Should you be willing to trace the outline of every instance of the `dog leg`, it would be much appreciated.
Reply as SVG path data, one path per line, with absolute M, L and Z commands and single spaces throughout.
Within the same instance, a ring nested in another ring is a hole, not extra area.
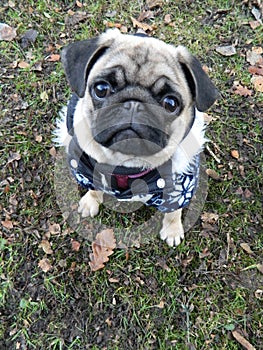
M 160 235 L 161 239 L 166 241 L 169 246 L 175 246 L 179 245 L 184 238 L 184 231 L 183 226 L 181 220 L 182 209 L 179 209 L 175 211 L 170 213 L 165 214 L 164 216 L 162 228 L 160 232 Z
M 93 217 L 97 215 L 99 211 L 99 206 L 103 201 L 103 192 L 99 191 L 90 190 L 80 199 L 79 204 L 78 211 L 83 217 L 87 217 L 88 216 Z

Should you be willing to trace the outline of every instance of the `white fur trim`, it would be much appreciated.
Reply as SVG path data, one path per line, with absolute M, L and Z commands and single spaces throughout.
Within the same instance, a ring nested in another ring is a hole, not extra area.
M 180 173 L 187 172 L 188 168 L 191 163 L 194 156 L 200 153 L 204 145 L 208 141 L 205 137 L 205 125 L 203 115 L 204 114 L 196 109 L 195 112 L 195 119 L 192 127 L 190 131 L 186 137 L 182 141 L 178 147 L 172 158 L 173 162 L 173 172 Z
M 67 108 L 68 107 L 64 106 L 59 113 L 59 118 L 57 118 L 56 123 L 56 128 L 53 133 L 54 136 L 53 141 L 56 145 L 57 146 L 65 146 L 67 149 L 72 137 L 68 134 L 67 126 L 66 122 L 67 116 Z

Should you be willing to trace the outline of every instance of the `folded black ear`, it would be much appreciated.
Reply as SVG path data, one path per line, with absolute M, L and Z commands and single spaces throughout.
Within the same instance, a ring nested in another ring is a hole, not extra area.
M 220 96 L 219 92 L 214 85 L 210 79 L 204 71 L 198 59 L 191 55 L 186 48 L 182 47 L 178 47 L 179 51 L 178 58 L 184 73 L 189 85 L 191 92 L 194 96 L 197 109 L 202 112 L 206 110 L 214 104 L 214 103 Z
M 104 53 L 107 48 L 98 44 L 98 38 L 92 38 L 94 39 L 85 40 L 77 42 L 70 44 L 62 50 L 61 58 L 67 78 L 72 89 L 79 97 L 83 97 L 85 93 L 87 76 L 88 76 L 89 72 L 94 64 L 98 59 Z

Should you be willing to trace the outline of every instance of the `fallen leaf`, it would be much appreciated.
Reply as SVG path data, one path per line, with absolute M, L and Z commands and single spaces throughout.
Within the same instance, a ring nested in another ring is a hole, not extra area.
M 211 254 L 208 248 L 204 248 L 202 252 L 199 253 L 199 258 L 202 259 L 209 256 Z
M 77 241 L 72 239 L 71 242 L 71 244 L 72 250 L 77 252 L 78 251 L 79 251 L 81 244 Z
M 42 135 L 36 135 L 35 137 L 35 141 L 39 143 L 41 143 L 43 139 Z
M 261 26 L 260 22 L 256 20 L 257 21 L 250 21 L 249 24 L 252 30 L 253 29 L 254 30 L 255 29 L 260 26 Z
M 151 11 L 145 11 L 145 10 L 141 12 L 137 19 L 139 22 L 143 22 L 144 20 L 154 18 L 154 13 Z
M 164 23 L 167 24 L 171 23 L 171 14 L 166 14 L 164 18 Z
M 262 54 L 263 52 L 263 47 L 259 46 L 254 46 L 256 47 L 252 47 L 252 51 L 258 54 Z
M 56 62 L 60 60 L 60 55 L 58 54 L 51 54 L 47 59 L 47 61 L 52 62 Z
M 240 344 L 247 350 L 255 350 L 257 349 L 243 337 L 238 331 L 234 330 L 232 332 L 233 337 L 238 341 L 239 345 Z
M 248 69 L 248 71 L 252 74 L 259 75 L 263 75 L 263 66 L 250 66 Z
M 252 66 L 254 65 L 261 64 L 263 63 L 263 59 L 261 55 L 254 51 L 250 50 L 248 50 L 246 54 L 246 58 L 247 62 L 249 62 Z
M 103 268 L 106 265 L 104 265 L 109 259 L 108 257 L 113 254 L 113 250 L 114 250 L 116 246 L 116 242 L 113 231 L 112 229 L 105 229 L 96 235 L 96 239 L 95 240 L 92 244 L 92 249 L 93 253 L 91 254 L 90 255 L 90 260 L 89 264 L 91 268 L 92 271 L 96 271 Z
M 40 93 L 40 98 L 43 102 L 47 102 L 49 98 L 47 93 L 48 92 L 44 91 Z
M 219 217 L 219 215 L 215 213 L 208 212 L 204 212 L 201 216 L 201 220 L 206 223 L 213 224 L 218 221 Z
M 238 95 L 246 97 L 247 96 L 251 96 L 253 92 L 252 90 L 248 89 L 248 88 L 243 86 L 239 83 L 238 82 L 234 82 L 233 89 L 233 93 L 238 94 Z
M 163 0 L 147 0 L 146 3 L 146 7 L 150 9 L 154 8 L 155 7 L 161 7 L 163 4 Z
M 165 304 L 165 303 L 162 299 L 159 304 L 155 306 L 161 309 L 163 309 Z
M 245 198 L 248 199 L 252 196 L 253 196 L 253 193 L 246 188 L 244 191 L 244 193 L 243 193 Z
M 54 146 L 50 148 L 49 153 L 52 157 L 56 157 L 57 153 L 56 149 Z
M 55 224 L 50 224 L 49 227 L 48 232 L 52 235 L 56 235 L 61 233 L 61 228 L 59 224 L 53 223 Z
M 239 154 L 238 150 L 231 150 L 231 156 L 236 159 L 239 159 Z
M 245 243 L 240 243 L 241 248 L 250 255 L 254 253 L 253 252 L 250 247 L 249 244 Z
M 216 171 L 212 169 L 206 169 L 206 174 L 211 178 L 215 180 L 220 180 L 220 177 Z
M 153 27 L 145 23 L 140 22 L 133 17 L 131 17 L 132 23 L 133 23 L 133 27 L 136 28 L 136 27 L 141 29 L 146 32 L 147 31 L 152 31 L 153 29 Z
M 48 254 L 53 254 L 53 250 L 52 249 L 49 241 L 47 240 L 42 240 L 40 244 L 39 243 L 39 248 L 42 248 L 45 253 Z
M 232 56 L 236 54 L 236 50 L 234 46 L 230 45 L 226 45 L 228 46 L 220 46 L 216 48 L 216 52 L 217 52 L 222 55 L 225 56 Z
M 261 92 L 263 92 L 263 76 L 255 76 L 251 78 L 251 81 L 254 86 L 255 90 Z
M 40 267 L 43 272 L 47 272 L 51 270 L 52 269 L 52 265 L 50 263 L 49 259 L 45 258 L 41 259 L 38 263 L 39 268 Z
M 30 67 L 30 64 L 24 61 L 20 61 L 18 64 L 18 67 L 22 69 L 25 69 Z
M 65 19 L 65 24 L 68 25 L 73 26 L 87 19 L 87 18 L 91 16 L 85 12 L 79 11 L 78 10 L 75 14 L 72 10 L 72 12 L 68 12 L 68 14 Z
M 21 159 L 21 157 L 20 153 L 16 152 L 12 152 L 10 157 L 8 159 L 7 164 L 9 164 L 15 161 L 17 161 Z
M 77 7 L 81 8 L 83 5 L 80 1 L 76 0 L 76 3 Z
M 42 66 L 42 62 L 40 61 L 41 62 L 37 62 L 32 66 L 32 70 L 35 71 L 41 72 L 43 70 Z
M 257 264 L 257 268 L 260 273 L 263 274 L 263 264 Z
M 11 220 L 3 220 L 5 221 L 1 221 L 2 226 L 6 228 L 7 229 L 12 229 L 13 228 L 13 224 Z
M 9 41 L 11 41 L 17 36 L 16 31 L 15 29 L 4 23 L 0 23 L 0 40 Z
M 116 28 L 121 29 L 123 27 L 121 23 L 118 23 L 105 21 L 104 24 L 109 28 Z

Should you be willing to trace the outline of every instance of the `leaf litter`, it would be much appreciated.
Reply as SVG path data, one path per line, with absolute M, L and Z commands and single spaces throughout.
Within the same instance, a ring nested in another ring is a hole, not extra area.
M 90 260 L 89 264 L 92 271 L 96 271 L 101 269 L 105 267 L 105 263 L 109 261 L 109 256 L 113 254 L 114 250 L 116 247 L 116 240 L 114 236 L 114 233 L 112 229 L 105 229 L 96 235 L 96 239 L 92 243 L 92 252 L 90 255 Z

